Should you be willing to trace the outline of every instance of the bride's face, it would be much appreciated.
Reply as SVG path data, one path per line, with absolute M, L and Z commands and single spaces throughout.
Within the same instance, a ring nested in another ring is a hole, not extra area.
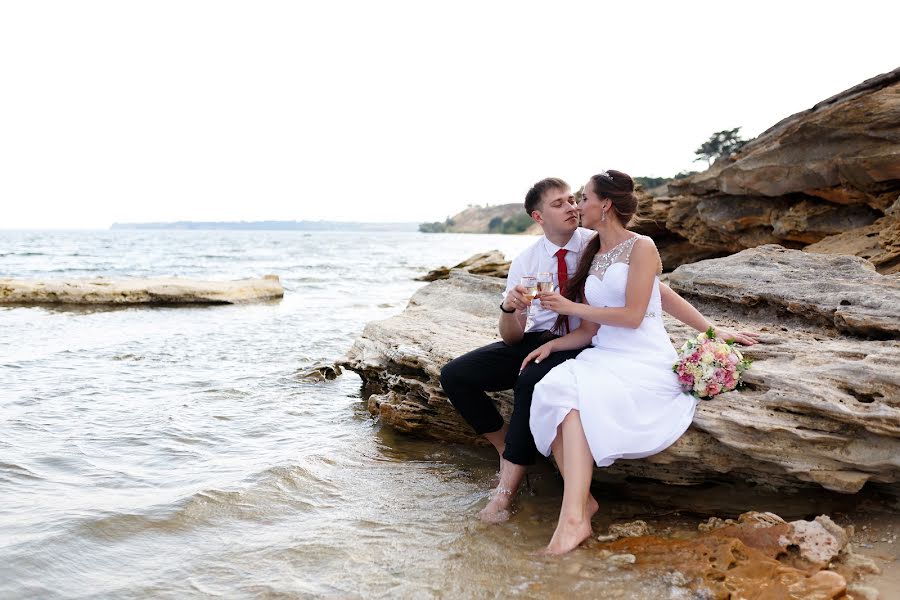
M 594 192 L 593 181 L 589 180 L 584 187 L 581 201 L 579 205 L 579 210 L 581 214 L 581 218 L 582 226 L 586 228 L 595 229 L 601 221 L 601 217 L 604 210 L 604 205 L 607 201 L 603 200 Z

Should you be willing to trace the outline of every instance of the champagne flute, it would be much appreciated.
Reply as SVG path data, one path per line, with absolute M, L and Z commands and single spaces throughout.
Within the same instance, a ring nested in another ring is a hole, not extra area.
M 538 282 L 536 277 L 530 275 L 521 277 L 520 281 L 520 285 L 525 288 L 525 297 L 528 302 L 525 311 L 526 316 L 530 316 L 530 310 L 531 304 L 537 295 L 538 291 Z
M 537 282 L 539 294 L 554 292 L 556 288 L 555 281 L 555 274 L 550 272 L 539 272 L 537 275 Z

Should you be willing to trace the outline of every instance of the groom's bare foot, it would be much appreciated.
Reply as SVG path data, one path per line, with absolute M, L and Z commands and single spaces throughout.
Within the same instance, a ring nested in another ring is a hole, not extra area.
M 501 453 L 499 457 L 499 465 L 498 470 L 493 479 L 493 484 L 498 484 L 502 479 L 505 467 L 508 462 L 503 458 Z
M 513 500 L 513 494 L 509 490 L 499 489 L 494 491 L 491 499 L 487 506 L 478 513 L 478 518 L 487 523 L 496 524 L 508 521 L 511 515 L 511 508 Z
M 577 521 L 564 520 L 560 522 L 548 546 L 544 549 L 543 554 L 556 556 L 567 553 L 579 546 L 582 542 L 591 536 L 592 532 L 589 519 Z

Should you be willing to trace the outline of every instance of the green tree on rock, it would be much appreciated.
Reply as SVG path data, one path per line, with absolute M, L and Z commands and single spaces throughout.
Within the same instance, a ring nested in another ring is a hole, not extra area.
M 708 141 L 704 142 L 694 153 L 699 156 L 694 160 L 706 159 L 710 167 L 717 158 L 729 156 L 738 150 L 746 144 L 748 140 L 742 139 L 739 134 L 740 127 L 732 129 L 720 131 L 711 135 Z

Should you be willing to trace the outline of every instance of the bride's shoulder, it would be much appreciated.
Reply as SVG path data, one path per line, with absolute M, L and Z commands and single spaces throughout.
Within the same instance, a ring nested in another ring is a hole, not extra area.
M 636 237 L 631 249 L 630 263 L 637 259 L 652 265 L 659 275 L 662 271 L 662 262 L 657 248 L 654 242 L 650 237 L 638 234 Z
M 641 245 L 649 247 L 656 247 L 654 240 L 650 237 L 645 235 L 639 234 L 635 234 L 635 243 L 634 241 L 635 246 Z

